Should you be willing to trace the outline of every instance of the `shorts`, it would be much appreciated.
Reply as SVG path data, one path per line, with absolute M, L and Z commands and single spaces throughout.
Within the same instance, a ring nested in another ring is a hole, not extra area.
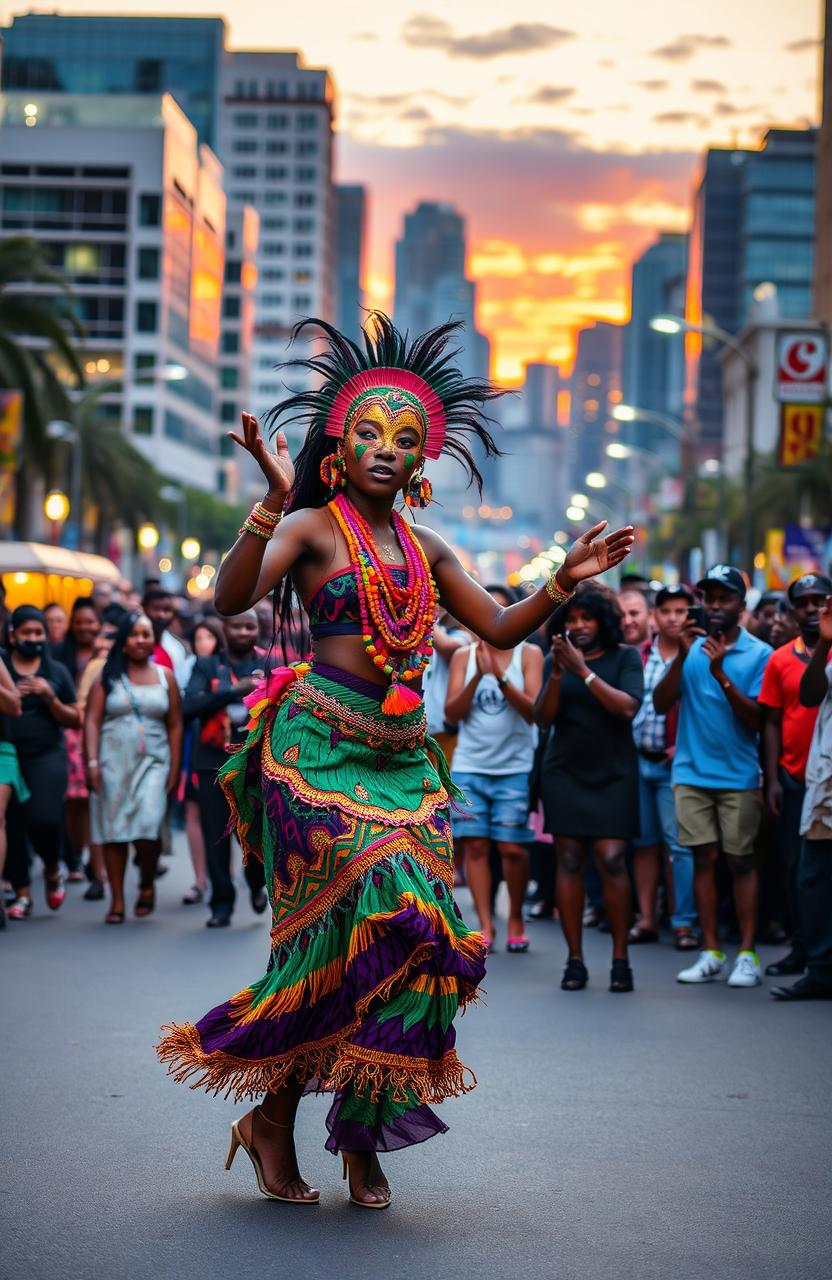
M 463 790 L 470 807 L 465 806 L 452 812 L 452 829 L 455 838 L 486 838 L 500 842 L 526 844 L 533 843 L 535 836 L 529 824 L 529 777 L 527 773 L 504 775 L 477 774 L 453 770 L 453 781 Z
M 761 797 L 758 790 L 738 790 L 703 788 L 681 783 L 673 786 L 678 826 L 678 836 L 680 845 L 694 848 L 716 842 L 726 854 L 743 857 L 752 855 L 762 813 Z

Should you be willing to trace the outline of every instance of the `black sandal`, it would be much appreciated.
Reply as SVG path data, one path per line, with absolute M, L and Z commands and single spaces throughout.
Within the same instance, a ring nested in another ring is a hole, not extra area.
M 152 914 L 155 908 L 155 889 L 152 887 L 140 887 L 137 901 L 135 905 L 134 912 L 135 916 L 139 918 L 144 918 Z
M 568 959 L 560 985 L 563 991 L 577 991 L 585 988 L 589 977 L 587 968 L 582 960 L 574 957 Z
M 611 969 L 609 990 L 613 993 L 625 993 L 634 991 L 633 973 L 628 961 L 624 959 L 613 959 Z

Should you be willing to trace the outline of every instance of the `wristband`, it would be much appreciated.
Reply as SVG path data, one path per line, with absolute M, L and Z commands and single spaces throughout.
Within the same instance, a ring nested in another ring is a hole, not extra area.
M 503 687 L 510 683 L 508 675 L 504 673 L 498 677 L 498 684 Z
M 572 598 L 575 593 L 575 588 L 570 592 L 564 591 L 557 581 L 557 569 L 550 576 L 546 582 L 545 589 L 554 605 L 559 606 Z
M 590 671 L 584 679 L 584 683 L 588 688 L 597 677 L 597 673 Z
M 257 502 L 241 527 L 239 533 L 249 532 L 265 541 L 269 541 L 277 525 L 282 518 L 282 512 L 273 512 L 266 508 L 263 503 Z

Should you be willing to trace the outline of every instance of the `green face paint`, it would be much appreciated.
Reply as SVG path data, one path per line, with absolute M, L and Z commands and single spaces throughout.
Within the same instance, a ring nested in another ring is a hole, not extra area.
M 369 446 L 363 443 L 356 443 L 354 450 L 357 461 L 360 461 Z
M 405 465 L 406 469 L 410 470 L 414 465 L 416 461 L 416 457 L 415 454 L 407 452 L 409 453 L 405 453 L 404 460 Z

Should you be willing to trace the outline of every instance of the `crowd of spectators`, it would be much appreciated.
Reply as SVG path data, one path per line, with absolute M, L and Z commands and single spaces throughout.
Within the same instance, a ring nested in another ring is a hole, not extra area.
M 719 563 L 694 586 L 661 586 L 627 574 L 619 591 L 589 583 L 553 615 L 546 632 L 508 652 L 496 651 L 444 616 L 437 627 L 434 657 L 424 682 L 428 730 L 449 760 L 454 780 L 468 799 L 453 812 L 457 883 L 466 882 L 488 947 L 496 946 L 495 895 L 502 879 L 508 893 L 507 951 L 528 952 L 527 920 L 559 919 L 568 952 L 561 987 L 576 992 L 588 984 L 582 930 L 595 926 L 611 934 L 610 991 L 634 990 L 629 948 L 671 941 L 678 951 L 697 953 L 676 975 L 684 985 L 726 979 L 733 988 L 757 986 L 762 976 L 756 941 L 788 943 L 788 951 L 765 971 L 771 977 L 797 976 L 796 984 L 772 988 L 778 999 L 830 998 L 832 987 L 832 580 L 822 574 L 803 574 L 784 592 L 766 592 L 750 610 L 746 578 L 736 567 Z M 211 929 L 230 925 L 238 889 L 228 807 L 216 780 L 217 767 L 246 734 L 245 698 L 283 656 L 274 645 L 271 603 L 225 621 L 151 582 L 142 593 L 101 584 L 66 609 L 23 605 L 0 619 L 0 875 L 3 887 L 0 923 L 26 921 L 34 909 L 32 868 L 42 863 L 46 907 L 58 912 L 72 882 L 84 883 L 86 900 L 109 899 L 106 923 L 125 922 L 125 882 L 131 858 L 139 874 L 134 916 L 151 915 L 175 825 L 185 828 L 194 881 L 181 905 L 206 904 Z M 251 859 L 243 874 L 253 910 L 268 908 L 261 864 Z M 499 604 L 511 604 L 514 590 L 500 584 L 487 588 Z M 722 938 L 738 946 L 730 967 Z

